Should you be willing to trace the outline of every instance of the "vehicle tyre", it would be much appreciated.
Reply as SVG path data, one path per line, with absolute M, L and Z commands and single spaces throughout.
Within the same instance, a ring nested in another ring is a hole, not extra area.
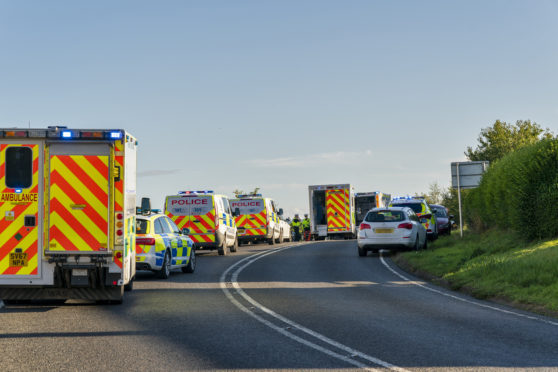
M 371 250 L 373 255 L 378 255 L 379 251 L 378 249 L 373 249 Z
M 363 248 L 359 247 L 358 248 L 358 253 L 359 257 L 365 257 L 367 254 L 367 250 Z
M 429 239 L 425 238 L 424 243 L 422 247 L 423 250 L 427 250 L 428 248 L 428 240 Z
M 132 278 L 131 278 L 128 284 L 124 285 L 124 290 L 127 292 L 129 292 L 133 290 L 133 284 L 135 280 L 135 276 Z
M 168 279 L 170 275 L 171 267 L 171 260 L 169 251 L 167 250 L 165 253 L 161 269 L 158 272 L 158 274 L 159 278 L 164 279 Z
M 271 245 L 275 245 L 275 240 L 273 234 L 272 234 L 271 238 L 268 239 L 268 244 Z
M 192 247 L 189 261 L 187 265 L 181 268 L 182 272 L 187 273 L 194 273 L 196 266 L 196 256 L 195 251 Z
M 226 255 L 227 253 L 226 236 L 225 236 L 222 243 L 218 248 L 218 254 L 221 255 Z
M 421 249 L 420 244 L 419 237 L 418 233 L 415 240 L 415 243 L 413 249 L 413 250 L 418 251 Z
M 283 232 L 281 229 L 279 238 L 278 241 L 279 245 L 280 244 L 284 242 Z
M 235 237 L 235 240 L 233 244 L 230 248 L 230 252 L 237 252 L 238 246 L 239 246 L 238 241 L 238 237 Z

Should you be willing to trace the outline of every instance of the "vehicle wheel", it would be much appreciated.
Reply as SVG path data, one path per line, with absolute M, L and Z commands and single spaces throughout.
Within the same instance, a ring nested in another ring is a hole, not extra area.
M 192 273 L 195 271 L 196 265 L 196 258 L 195 251 L 192 247 L 190 257 L 188 264 L 186 266 L 182 267 L 182 272 L 187 273 Z
M 279 239 L 278 241 L 280 245 L 281 244 L 284 242 L 283 232 L 281 229 Z
M 415 240 L 415 243 L 413 249 L 413 250 L 418 251 L 421 249 L 420 244 L 419 237 L 418 233 Z
M 424 243 L 422 247 L 423 250 L 427 250 L 428 248 L 428 240 L 429 239 L 425 238 Z
M 273 235 L 272 233 L 272 237 L 268 239 L 268 243 L 269 245 L 273 245 L 275 244 L 275 240 L 273 236 Z
M 230 247 L 230 251 L 233 252 L 237 252 L 238 246 L 239 246 L 238 241 L 238 237 L 235 237 L 235 242 L 234 240 L 233 246 Z
M 133 284 L 135 280 L 135 276 L 132 278 L 131 278 L 128 284 L 124 285 L 124 290 L 128 292 L 132 291 L 133 289 Z
M 162 266 L 158 273 L 159 278 L 164 279 L 168 279 L 170 275 L 171 267 L 171 260 L 169 251 L 167 250 L 165 253 Z
M 367 250 L 363 248 L 359 247 L 358 248 L 358 253 L 359 257 L 365 257 L 367 254 Z
M 218 254 L 221 255 L 226 255 L 227 253 L 226 236 L 225 236 L 222 243 L 220 247 L 218 247 Z
M 372 254 L 374 255 L 378 255 L 379 251 L 378 249 L 372 249 Z

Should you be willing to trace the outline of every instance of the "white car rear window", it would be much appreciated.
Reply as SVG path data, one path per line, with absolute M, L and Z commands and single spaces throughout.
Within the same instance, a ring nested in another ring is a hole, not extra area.
M 403 211 L 398 211 L 392 210 L 390 211 L 378 211 L 370 212 L 366 215 L 365 220 L 367 222 L 400 222 L 406 219 L 405 215 Z

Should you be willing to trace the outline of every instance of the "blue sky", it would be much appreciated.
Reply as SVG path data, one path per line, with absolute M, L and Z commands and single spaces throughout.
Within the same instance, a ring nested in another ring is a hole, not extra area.
M 427 191 L 430 183 L 450 186 L 450 162 L 464 160 L 465 147 L 476 145 L 479 132 L 497 119 L 513 122 L 527 118 L 558 133 L 558 1 L 523 1 L 235 1 L 217 1 L 0 1 L 0 127 L 63 125 L 76 128 L 125 128 L 137 137 L 141 146 L 138 159 L 138 197 L 150 196 L 154 205 L 161 206 L 165 195 L 186 189 L 210 189 L 230 195 L 235 188 L 250 190 L 261 186 L 261 192 L 276 199 L 289 215 L 308 210 L 307 184 L 352 183 L 358 191 L 382 191 L 396 195 Z

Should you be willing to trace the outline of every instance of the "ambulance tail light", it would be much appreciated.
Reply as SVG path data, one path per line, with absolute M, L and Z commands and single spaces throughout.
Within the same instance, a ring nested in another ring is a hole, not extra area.
M 136 245 L 155 245 L 155 238 L 136 237 Z
M 27 137 L 27 131 L 23 130 L 7 130 L 9 131 L 4 131 L 4 136 L 7 138 L 23 138 Z
M 115 241 L 115 245 L 123 245 L 124 243 L 124 237 L 123 239 L 124 231 L 124 215 L 122 211 L 116 211 L 115 216 L 115 232 L 116 236 Z

